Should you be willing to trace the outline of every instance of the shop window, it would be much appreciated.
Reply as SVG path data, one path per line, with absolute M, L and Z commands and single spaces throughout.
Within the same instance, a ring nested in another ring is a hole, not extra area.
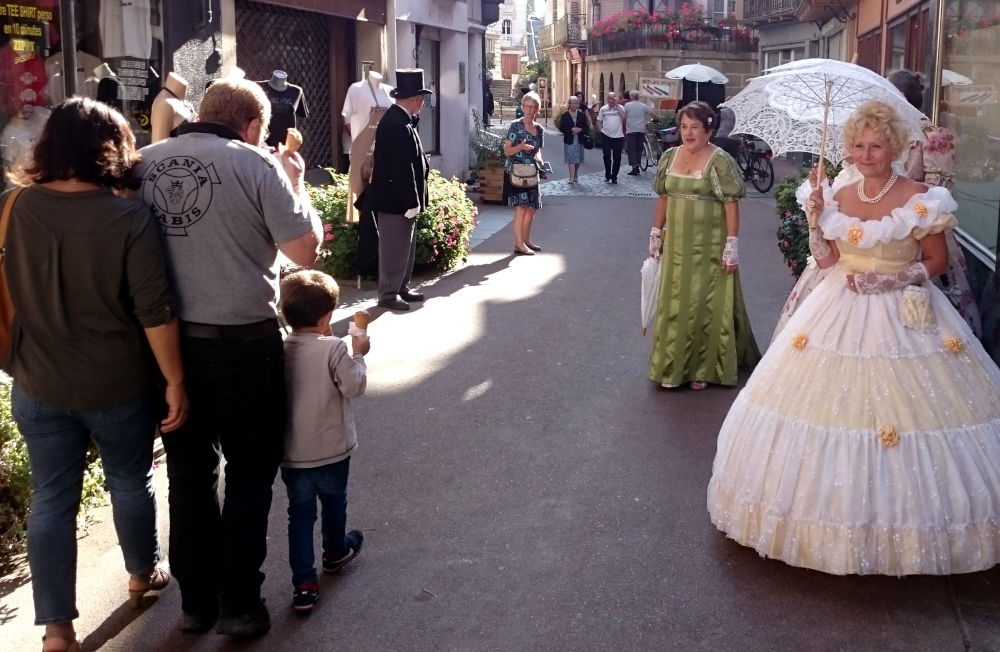
M 440 41 L 420 37 L 417 50 L 419 56 L 415 64 L 424 70 L 424 81 L 428 88 L 436 92 L 427 97 L 421 113 L 418 129 L 424 149 L 429 153 L 440 153 L 440 96 L 437 90 L 440 85 Z
M 608 93 L 615 92 L 614 76 L 611 72 L 608 76 Z
M 1000 66 L 995 65 L 1000 58 L 1000 0 L 986 0 L 979 2 L 950 2 L 945 6 L 943 66 L 945 78 L 934 86 L 940 88 L 938 124 L 954 132 L 955 171 L 953 192 L 959 206 L 957 213 L 960 233 L 971 251 L 986 265 L 994 267 L 998 236 L 997 227 L 1000 210 L 1000 105 Z
M 605 92 L 605 83 L 604 74 L 602 73 L 599 79 L 599 94 L 598 98 L 600 102 L 604 102 Z
M 858 64 L 869 69 L 877 72 L 881 70 L 881 30 L 873 30 L 858 38 Z
M 77 20 L 74 32 L 75 74 L 67 75 L 64 70 L 60 2 L 56 0 L 23 0 L 16 5 L 21 11 L 4 13 L 0 18 L 4 34 L 10 35 L 0 48 L 0 150 L 5 171 L 27 154 L 54 106 L 73 93 L 104 101 L 120 110 L 128 119 L 140 146 L 149 143 L 149 111 L 152 98 L 159 90 L 159 77 L 162 72 L 162 30 L 159 11 L 148 6 L 118 9 L 115 2 L 94 12 L 91 2 L 77 1 L 74 8 Z

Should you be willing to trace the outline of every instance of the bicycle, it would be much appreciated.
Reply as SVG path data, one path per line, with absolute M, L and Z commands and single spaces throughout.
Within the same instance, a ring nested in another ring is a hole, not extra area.
M 746 181 L 750 181 L 758 192 L 765 193 L 770 190 L 774 182 L 774 169 L 770 157 L 770 150 L 760 152 L 756 147 L 757 138 L 744 134 L 738 135 L 739 147 L 736 157 L 736 161 Z

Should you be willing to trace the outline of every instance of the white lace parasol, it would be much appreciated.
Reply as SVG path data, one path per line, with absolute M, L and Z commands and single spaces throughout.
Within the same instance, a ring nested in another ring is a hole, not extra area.
M 850 63 L 824 59 L 807 59 L 789 63 L 766 70 L 764 75 L 750 80 L 747 87 L 725 102 L 735 113 L 736 123 L 731 133 L 751 134 L 765 141 L 776 155 L 788 152 L 805 152 L 823 155 L 835 163 L 839 162 L 848 154 L 843 150 L 842 127 L 862 102 L 869 100 L 881 100 L 893 106 L 906 126 L 911 142 L 923 142 L 922 121 L 927 118 L 909 103 L 899 90 L 886 79 L 867 69 Z

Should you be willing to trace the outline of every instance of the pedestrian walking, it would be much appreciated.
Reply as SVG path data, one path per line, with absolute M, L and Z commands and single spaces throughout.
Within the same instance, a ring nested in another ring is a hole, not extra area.
M 205 632 L 215 626 L 219 634 L 256 638 L 270 630 L 270 616 L 260 597 L 272 487 L 282 457 L 286 407 L 282 341 L 275 310 L 279 251 L 295 264 L 306 267 L 316 260 L 322 229 L 304 188 L 302 156 L 280 145 L 274 153 L 264 147 L 272 105 L 258 84 L 245 79 L 222 79 L 212 84 L 203 96 L 199 122 L 180 126 L 178 135 L 143 148 L 141 197 L 159 219 L 179 300 L 181 343 L 187 387 L 191 398 L 191 416 L 185 425 L 164 439 L 169 483 L 171 569 L 181 588 L 182 631 Z M 226 459 L 224 501 L 220 506 L 217 489 L 221 455 Z
M 606 100 L 606 104 L 598 111 L 597 122 L 598 129 L 601 133 L 601 139 L 605 172 L 605 181 L 617 185 L 624 139 L 625 111 L 618 103 L 616 93 L 608 92 Z
M 647 105 L 639 100 L 639 92 L 634 90 L 631 95 L 632 99 L 624 105 L 625 119 L 625 131 L 628 159 L 631 169 L 628 174 L 633 176 L 641 174 L 639 167 L 641 155 L 646 138 L 646 126 L 650 119 L 656 117 L 655 112 Z
M 424 87 L 423 69 L 401 69 L 395 71 L 397 86 L 389 93 L 396 101 L 379 123 L 375 136 L 373 177 L 366 196 L 367 205 L 376 212 L 379 232 L 379 260 L 378 305 L 392 310 L 409 311 L 409 302 L 423 302 L 424 294 L 409 289 L 415 258 L 416 244 L 415 220 L 418 214 L 426 208 L 428 202 L 427 185 L 429 166 L 417 128 L 419 113 L 426 97 L 433 93 Z
M 357 446 L 356 428 L 351 400 L 364 394 L 367 379 L 364 357 L 371 347 L 366 333 L 351 335 L 351 354 L 343 339 L 332 336 L 330 323 L 339 299 L 339 287 L 332 277 L 316 270 L 303 270 L 286 276 L 281 282 L 281 314 L 292 331 L 284 341 L 288 413 L 281 476 L 288 495 L 288 545 L 293 587 L 293 609 L 302 612 L 310 611 L 320 596 L 313 546 L 318 499 L 321 505 L 323 572 L 337 572 L 360 552 L 364 538 L 360 530 L 346 531 L 347 486 L 351 456 Z
M 28 161 L 13 177 L 28 187 L 3 194 L 0 204 L 13 203 L 6 236 L 4 268 L 15 312 L 13 349 L 3 367 L 14 379 L 11 401 L 12 414 L 27 447 L 33 493 L 26 535 L 36 624 L 45 626 L 43 651 L 80 650 L 73 622 L 80 615 L 76 607 L 77 520 L 89 442 L 96 441 L 111 496 L 115 529 L 129 576 L 127 586 L 132 604 L 138 606 L 145 592 L 166 588 L 170 577 L 161 567 L 152 467 L 157 414 L 167 413 L 158 426 L 172 437 L 187 418 L 188 406 L 180 353 L 175 300 L 170 288 L 162 244 L 148 207 L 117 194 L 139 186 L 133 170 L 139 159 L 132 132 L 123 116 L 106 104 L 74 97 L 53 108 Z
M 512 223 L 515 255 L 533 255 L 542 248 L 531 241 L 530 233 L 535 213 L 542 205 L 538 183 L 537 166 L 542 163 L 541 152 L 543 145 L 543 129 L 535 120 L 541 104 L 540 96 L 530 91 L 522 99 L 522 106 L 524 117 L 511 123 L 502 150 L 506 156 L 504 180 L 504 197 L 509 205 L 514 208 Z M 536 166 L 533 185 L 514 186 L 511 179 L 515 166 Z
M 746 195 L 742 177 L 734 160 L 710 142 L 715 113 L 705 102 L 693 101 L 678 112 L 682 145 L 667 150 L 661 158 L 653 186 L 658 195 L 650 237 L 649 256 L 663 256 L 648 378 L 670 389 L 690 381 L 691 389 L 702 390 L 710 383 L 735 386 L 739 367 L 752 367 L 760 358 L 743 299 L 738 270 L 739 199 Z
M 589 143 L 590 121 L 585 111 L 581 109 L 580 97 L 572 96 L 567 101 L 567 110 L 560 118 L 558 126 L 564 137 L 564 159 L 569 169 L 569 183 L 578 183 L 579 166 L 585 161 L 585 143 Z

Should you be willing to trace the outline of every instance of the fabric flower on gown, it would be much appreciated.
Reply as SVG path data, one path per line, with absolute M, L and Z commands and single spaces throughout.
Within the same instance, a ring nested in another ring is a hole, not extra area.
M 943 343 L 945 348 L 950 352 L 954 354 L 957 354 L 962 352 L 964 348 L 964 344 L 961 338 L 957 337 L 947 337 Z
M 878 429 L 877 434 L 883 446 L 887 448 L 898 446 L 900 439 L 899 433 L 897 431 L 893 426 L 883 426 Z
M 791 344 L 795 349 L 800 350 L 804 349 L 808 342 L 808 336 L 803 333 L 797 333 L 791 340 Z

